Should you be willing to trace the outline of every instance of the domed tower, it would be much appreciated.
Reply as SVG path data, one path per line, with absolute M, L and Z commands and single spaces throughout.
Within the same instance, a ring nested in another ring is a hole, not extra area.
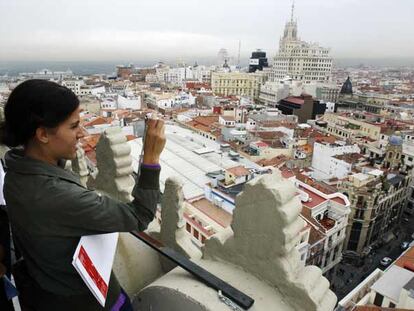
M 353 90 L 352 83 L 349 76 L 348 76 L 347 80 L 344 83 L 341 89 L 340 94 L 343 95 L 353 95 Z
M 222 68 L 224 69 L 221 69 L 225 72 L 230 72 L 231 70 L 231 69 L 227 61 L 228 60 L 225 60 L 223 65 Z
M 402 153 L 403 149 L 403 139 L 400 132 L 395 132 L 395 134 L 390 137 L 389 140 L 384 161 L 384 166 L 385 168 L 389 168 L 392 170 L 399 170 L 402 165 L 401 160 Z

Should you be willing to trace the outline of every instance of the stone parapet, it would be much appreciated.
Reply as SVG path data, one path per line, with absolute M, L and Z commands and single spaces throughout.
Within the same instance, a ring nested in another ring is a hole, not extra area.
M 191 237 L 186 233 L 183 212 L 184 205 L 181 181 L 174 178 L 167 180 L 161 205 L 162 220 L 159 232 L 151 232 L 152 236 L 189 258 L 211 273 L 255 299 L 255 303 L 249 310 L 275 310 L 288 311 L 292 310 L 327 311 L 333 310 L 336 303 L 336 297 L 329 289 L 329 282 L 323 277 L 320 269 L 314 266 L 301 266 L 300 256 L 295 247 L 298 241 L 303 222 L 299 216 L 302 206 L 296 194 L 296 188 L 292 183 L 282 178 L 278 171 L 270 175 L 265 175 L 248 183 L 243 192 L 237 196 L 232 226 L 208 240 L 201 252 L 191 241 Z M 182 269 L 160 259 L 158 254 L 128 234 L 120 234 L 114 266 L 114 270 L 121 284 L 132 298 L 135 310 L 180 311 L 199 311 L 243 310 L 236 306 L 230 307 L 220 299 L 218 293 Z M 123 201 L 130 200 L 133 183 L 129 148 L 119 129 L 107 129 L 98 145 L 97 156 L 99 172 L 95 182 L 97 189 Z

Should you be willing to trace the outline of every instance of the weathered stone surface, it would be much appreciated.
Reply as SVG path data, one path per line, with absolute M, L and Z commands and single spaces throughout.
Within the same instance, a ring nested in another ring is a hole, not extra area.
M 105 130 L 100 139 L 97 146 L 96 151 L 98 170 L 98 174 L 95 179 L 88 180 L 88 186 L 93 185 L 98 191 L 124 202 L 130 202 L 132 199 L 131 193 L 134 186 L 135 182 L 132 176 L 132 159 L 130 154 L 131 150 L 126 138 L 119 127 L 116 127 Z M 113 268 L 114 272 L 118 279 L 121 285 L 130 296 L 132 296 L 153 281 L 163 274 L 159 258 L 157 253 L 128 233 L 120 233 Z
M 201 251 L 192 243 L 189 235 L 186 230 L 185 226 L 186 222 L 183 216 L 184 208 L 183 204 L 184 204 L 182 185 L 181 181 L 175 178 L 169 178 L 166 182 L 162 201 L 161 218 L 162 220 L 161 225 L 160 238 L 162 243 L 170 247 L 184 255 L 188 258 L 198 259 L 201 258 Z
M 283 311 L 303 310 L 316 311 L 332 311 L 336 302 L 336 297 L 329 289 L 329 283 L 322 275 L 320 269 L 314 266 L 303 267 L 300 263 L 299 252 L 295 249 L 303 223 L 299 216 L 301 207 L 294 185 L 282 178 L 279 172 L 270 175 L 266 175 L 247 184 L 244 191 L 237 198 L 232 225 L 209 240 L 204 248 L 203 259 L 186 231 L 183 216 L 183 203 L 182 184 L 176 179 L 167 179 L 162 204 L 162 222 L 160 232 L 154 234 L 166 245 L 191 258 L 202 267 L 255 299 L 255 303 L 250 311 L 274 310 Z M 217 292 L 193 277 L 189 273 L 178 267 L 165 274 L 163 270 L 157 253 L 127 234 L 120 234 L 114 266 L 114 270 L 121 284 L 133 299 L 134 310 L 142 310 L 175 311 L 173 310 L 218 311 L 230 310 L 229 306 L 220 301 Z M 120 129 L 111 128 L 104 133 L 97 147 L 98 173 L 96 184 L 98 189 L 125 202 L 130 201 L 132 186 L 130 150 L 125 138 L 120 134 Z
M 187 272 L 180 268 L 175 268 L 148 286 L 136 295 L 133 300 L 134 310 L 151 310 L 148 306 L 148 302 L 152 302 L 153 310 L 162 311 L 196 310 L 221 311 L 231 311 L 232 309 L 218 298 L 218 292 L 192 277 Z M 238 267 L 228 263 L 208 260 L 201 260 L 195 262 L 213 274 L 221 278 L 233 286 L 255 299 L 255 302 L 249 311 L 296 311 L 286 301 L 278 289 L 267 284 L 250 273 L 243 270 Z
M 131 193 L 135 183 L 133 178 L 131 175 L 133 171 L 131 164 L 132 160 L 130 154 L 131 150 L 126 138 L 119 127 L 113 127 L 105 130 L 105 131 L 101 136 L 96 148 L 96 153 L 98 172 L 94 184 L 95 188 L 102 190 L 119 200 L 126 202 L 131 201 Z
M 113 270 L 121 285 L 128 294 L 131 297 L 164 274 L 159 259 L 158 253 L 153 250 L 148 246 L 140 242 L 134 237 L 128 233 L 120 233 L 117 248 L 115 259 L 114 258 Z
M 88 169 L 84 151 L 83 148 L 78 148 L 76 154 L 76 159 L 72 160 L 71 163 L 72 171 L 78 175 L 79 175 L 82 186 L 83 184 L 86 188 L 89 175 L 89 171 Z
M 245 190 L 237 198 L 232 224 L 233 236 L 226 232 L 226 237 L 214 237 L 207 242 L 203 254 L 204 259 L 225 261 L 237 265 L 261 279 L 274 286 L 285 296 L 287 303 L 297 310 L 333 310 L 336 302 L 336 297 L 329 289 L 329 282 L 323 277 L 320 269 L 314 266 L 301 267 L 299 254 L 295 247 L 300 231 L 303 227 L 302 221 L 299 217 L 301 203 L 296 195 L 295 186 L 282 178 L 280 173 L 270 175 L 266 175 L 246 185 Z

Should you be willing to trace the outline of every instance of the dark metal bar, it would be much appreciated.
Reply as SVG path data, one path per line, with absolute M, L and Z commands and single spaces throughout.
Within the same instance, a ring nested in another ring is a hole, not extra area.
M 131 234 L 158 252 L 172 261 L 176 264 L 196 277 L 202 282 L 218 291 L 221 290 L 223 294 L 245 310 L 247 310 L 254 304 L 254 299 L 248 296 L 232 286 L 204 269 L 176 251 L 168 247 L 164 246 L 158 241 L 143 232 L 132 231 Z

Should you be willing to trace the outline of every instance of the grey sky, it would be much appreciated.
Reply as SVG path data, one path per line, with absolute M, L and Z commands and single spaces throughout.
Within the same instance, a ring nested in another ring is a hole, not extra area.
M 238 40 L 242 40 L 242 57 L 246 57 L 253 49 L 262 48 L 272 56 L 276 53 L 279 39 L 286 21 L 290 18 L 291 0 L 87 0 L 0 0 L 0 61 L 17 60 L 147 60 L 191 58 L 214 58 L 221 47 L 227 48 L 232 56 L 237 54 Z M 299 35 L 303 40 L 319 42 L 322 46 L 332 48 L 332 56 L 341 58 L 364 57 L 414 57 L 414 0 L 296 0 L 295 16 L 298 20 Z

